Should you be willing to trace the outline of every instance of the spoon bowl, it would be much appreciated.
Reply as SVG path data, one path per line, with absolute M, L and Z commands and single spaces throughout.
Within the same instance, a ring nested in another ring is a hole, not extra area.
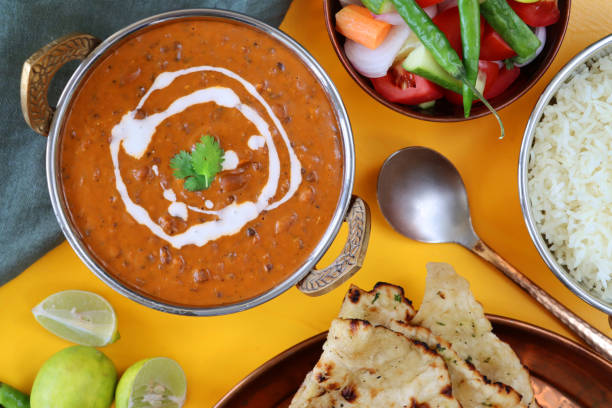
M 478 239 L 472 227 L 466 191 L 462 180 L 457 170 L 451 162 L 436 151 L 422 147 L 409 147 L 393 153 L 385 162 L 380 171 L 378 181 L 378 201 L 383 215 L 392 227 L 403 235 L 415 240 L 428 243 L 458 243 L 469 249 L 475 245 Z
M 472 227 L 466 191 L 460 174 L 450 161 L 436 151 L 423 147 L 409 147 L 396 152 L 387 159 L 381 168 L 378 179 L 377 196 L 380 208 L 384 216 L 391 226 L 402 235 L 415 240 L 428 243 L 458 243 L 490 263 L 518 285 L 588 344 L 612 362 L 612 340 L 590 325 L 551 296 L 510 264 L 478 238 Z

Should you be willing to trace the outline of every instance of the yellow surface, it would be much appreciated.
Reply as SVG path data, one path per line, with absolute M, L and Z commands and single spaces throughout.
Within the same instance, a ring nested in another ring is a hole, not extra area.
M 577 298 L 556 279 L 540 258 L 527 233 L 519 205 L 517 187 L 517 163 L 522 133 L 531 109 L 545 85 L 567 60 L 587 45 L 607 34 L 612 13 L 612 2 L 608 0 L 574 0 L 570 24 L 562 49 L 546 75 L 527 95 L 501 112 L 508 134 L 504 140 L 498 140 L 498 126 L 492 117 L 456 124 L 436 124 L 410 119 L 388 110 L 373 100 L 354 83 L 339 63 L 327 37 L 320 0 L 295 0 L 281 28 L 303 44 L 325 68 L 337 86 L 347 106 L 355 134 L 357 161 L 355 192 L 367 200 L 372 210 L 372 235 L 364 268 L 350 281 L 368 289 L 379 279 L 404 286 L 409 297 L 419 304 L 423 293 L 426 261 L 448 261 L 471 282 L 473 292 L 488 312 L 526 321 L 574 338 L 563 326 L 500 273 L 459 246 L 421 244 L 401 237 L 386 224 L 376 204 L 375 187 L 379 167 L 389 154 L 404 146 L 423 145 L 436 149 L 448 157 L 462 173 L 469 195 L 475 229 L 486 242 L 532 279 L 575 312 L 608 335 L 612 334 L 604 315 Z M 121 338 L 117 343 L 102 349 L 115 363 L 120 372 L 144 357 L 166 356 L 176 359 L 185 370 L 188 380 L 188 407 L 210 407 L 241 379 L 265 361 L 301 340 L 325 330 L 337 312 L 348 283 L 320 298 L 310 298 L 293 289 L 262 306 L 235 315 L 209 318 L 181 317 L 150 310 L 119 295 L 96 278 L 79 260 L 67 243 L 63 243 L 14 280 L 0 288 L 0 380 L 28 391 L 39 367 L 50 355 L 70 344 L 47 332 L 35 322 L 30 311 L 41 299 L 57 291 L 68 289 L 90 290 L 105 296 L 117 310 Z M 340 250 L 338 241 L 324 261 Z

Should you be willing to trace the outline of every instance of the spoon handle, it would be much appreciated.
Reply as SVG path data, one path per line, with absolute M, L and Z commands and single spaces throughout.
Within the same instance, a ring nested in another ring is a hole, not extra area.
M 518 285 L 543 306 L 571 330 L 586 342 L 590 346 L 608 360 L 612 362 L 612 340 L 582 319 L 564 306 L 510 264 L 481 240 L 478 240 L 470 250 L 492 264 L 514 282 Z

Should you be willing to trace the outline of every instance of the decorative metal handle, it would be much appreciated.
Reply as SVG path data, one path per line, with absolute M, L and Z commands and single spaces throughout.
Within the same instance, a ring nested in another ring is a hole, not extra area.
M 484 259 L 492 264 L 518 285 L 543 306 L 571 330 L 586 342 L 590 346 L 608 360 L 612 362 L 612 340 L 582 319 L 564 306 L 527 277 L 520 272 L 489 247 L 480 239 L 471 250 Z
M 49 106 L 47 95 L 50 83 L 55 73 L 67 62 L 77 59 L 83 59 L 95 49 L 100 42 L 97 38 L 87 34 L 73 33 L 53 41 L 34 53 L 23 65 L 21 80 L 21 106 L 25 120 L 32 129 L 43 136 L 47 137 L 54 112 L 53 108 Z
M 344 221 L 348 223 L 349 230 L 347 241 L 341 253 L 332 263 L 332 264 L 321 270 L 314 269 L 296 285 L 300 291 L 310 296 L 317 296 L 325 294 L 338 286 L 347 280 L 352 276 L 361 268 L 366 252 L 369 240 L 371 226 L 370 211 L 366 202 L 357 196 L 353 196 L 350 206 Z

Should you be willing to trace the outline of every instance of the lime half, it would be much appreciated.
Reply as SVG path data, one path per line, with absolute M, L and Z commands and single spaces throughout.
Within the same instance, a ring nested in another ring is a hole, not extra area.
M 116 391 L 116 408 L 179 408 L 183 406 L 186 394 L 186 378 L 181 366 L 174 360 L 163 357 L 157 357 L 139 361 L 127 369 L 120 379 Z
M 110 303 L 97 294 L 85 291 L 75 290 L 68 290 L 53 294 L 42 301 L 32 311 L 36 320 L 45 328 L 59 337 L 81 345 L 98 347 L 110 344 L 119 338 L 116 315 Z

